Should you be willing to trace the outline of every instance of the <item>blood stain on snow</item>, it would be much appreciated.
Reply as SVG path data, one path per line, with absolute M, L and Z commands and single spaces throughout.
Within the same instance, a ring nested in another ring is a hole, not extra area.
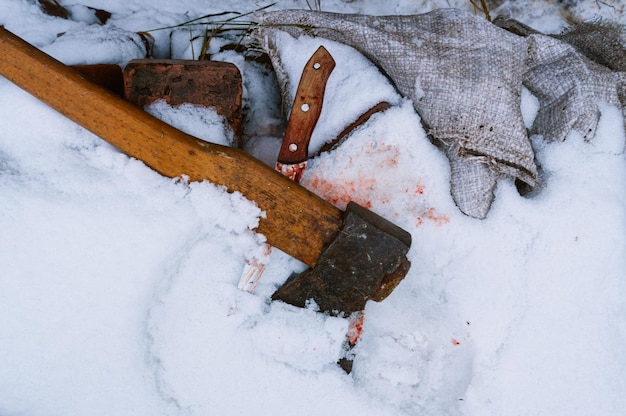
M 417 217 L 416 223 L 416 227 L 418 227 L 425 223 L 425 219 L 430 221 L 438 227 L 440 227 L 450 222 L 450 216 L 443 214 L 437 214 L 436 209 L 432 207 L 425 210 L 421 215 Z
M 424 194 L 425 190 L 425 186 L 422 181 L 421 178 L 418 178 L 417 184 L 416 184 L 414 189 L 413 192 L 415 196 L 419 196 Z
M 380 155 L 381 155 L 385 158 L 378 163 L 378 167 L 384 168 L 391 167 L 395 167 L 399 165 L 399 161 L 400 151 L 397 147 L 389 144 L 381 145 L 375 142 L 368 142 L 364 147 L 363 154 L 369 157 L 375 158 Z
M 436 214 L 435 208 L 429 208 L 426 213 L 426 218 L 432 221 L 437 225 L 440 226 L 446 224 L 450 222 L 450 217 L 444 214 L 440 215 Z
M 421 179 L 422 178 L 418 178 L 417 183 L 413 186 L 415 187 L 408 187 L 404 189 L 404 193 L 405 193 L 413 197 L 419 197 L 423 195 L 424 195 L 425 191 L 426 188 Z
M 352 201 L 368 209 L 372 208 L 372 201 L 359 193 L 367 193 L 375 189 L 377 184 L 376 180 L 372 178 L 366 178 L 355 180 L 337 180 L 332 182 L 314 175 L 314 177 L 306 180 L 303 186 L 325 199 L 327 201 L 341 209 L 345 209 L 348 203 Z
M 363 332 L 363 327 L 365 315 L 364 312 L 358 312 L 350 317 L 349 325 L 348 334 L 347 334 L 350 345 L 356 345 L 361 336 Z
M 458 339 L 452 338 L 451 341 L 452 345 L 457 346 L 461 344 L 462 343 L 457 340 Z

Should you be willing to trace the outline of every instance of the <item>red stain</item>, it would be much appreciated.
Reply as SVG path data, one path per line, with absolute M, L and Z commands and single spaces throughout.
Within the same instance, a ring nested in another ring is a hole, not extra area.
M 379 166 L 383 168 L 388 167 L 393 167 L 398 165 L 399 163 L 398 159 L 400 155 L 399 149 L 391 145 L 378 145 L 372 142 L 368 142 L 363 153 L 367 156 L 372 156 L 380 154 L 391 153 L 390 155 L 386 155 L 385 159 L 379 163 Z
M 420 177 L 418 181 L 414 187 L 415 188 L 405 188 L 404 191 L 407 194 L 411 194 L 414 196 L 420 196 L 424 194 L 425 190 L 425 186 L 422 182 Z
M 435 208 L 431 207 L 423 211 L 421 215 L 417 217 L 416 227 L 423 225 L 425 221 L 425 219 L 430 221 L 438 227 L 450 223 L 450 217 L 444 214 L 438 215 Z
M 372 208 L 372 202 L 362 194 L 367 194 L 376 188 L 377 183 L 375 179 L 366 178 L 355 180 L 339 180 L 331 182 L 325 179 L 314 176 L 313 178 L 305 180 L 302 185 L 339 208 L 344 209 L 351 200 L 368 209 Z
M 380 145 L 376 144 L 373 142 L 368 142 L 364 151 L 364 152 L 367 156 L 371 156 L 375 154 L 379 154 L 384 153 L 395 150 L 397 154 L 399 151 L 389 144 L 384 145 Z
M 452 345 L 457 346 L 461 344 L 457 339 L 453 338 L 451 340 Z
M 355 316 L 351 317 L 349 323 L 348 336 L 348 340 L 351 345 L 356 345 L 363 331 L 364 318 L 365 316 L 364 312 L 360 312 Z
M 432 221 L 438 226 L 440 226 L 446 224 L 450 222 L 450 217 L 444 214 L 440 215 L 436 214 L 435 208 L 429 208 L 426 212 L 426 218 Z
M 373 208 L 372 196 L 376 196 L 376 201 L 381 204 L 388 204 L 392 201 L 391 197 L 380 190 L 376 179 L 372 178 L 361 178 L 353 180 L 347 179 L 339 179 L 331 181 L 322 177 L 315 175 L 303 179 L 302 185 L 335 206 L 341 209 L 345 209 L 348 203 L 352 201 L 368 209 Z M 444 214 L 439 214 L 434 207 L 423 209 L 416 218 L 415 226 L 417 228 L 421 226 L 427 221 L 439 227 L 449 223 L 451 221 L 449 216 Z M 404 192 L 412 195 L 416 197 L 425 194 L 425 185 L 419 180 L 413 187 L 405 188 Z

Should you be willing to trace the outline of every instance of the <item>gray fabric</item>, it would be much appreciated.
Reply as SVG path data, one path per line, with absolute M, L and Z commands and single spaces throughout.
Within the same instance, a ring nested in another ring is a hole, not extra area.
M 548 140 L 564 140 L 571 131 L 576 131 L 588 140 L 594 137 L 600 114 L 599 103 L 604 102 L 620 107 L 625 105 L 624 83 L 626 67 L 626 29 L 619 24 L 603 21 L 580 23 L 568 29 L 562 34 L 546 36 L 510 18 L 499 16 L 493 22 L 497 25 L 519 35 L 528 37 L 529 67 L 525 75 L 524 84 L 539 98 L 541 107 L 531 132 L 535 134 L 540 134 Z
M 626 71 L 626 29 L 621 25 L 617 23 L 604 21 L 601 20 L 596 22 L 584 22 L 576 25 L 559 35 L 554 35 L 555 38 L 570 44 L 590 59 L 601 65 L 605 66 L 613 71 L 622 72 Z
M 618 74 L 592 61 L 581 54 L 571 45 L 548 36 L 532 35 L 528 37 L 531 66 L 524 76 L 524 84 L 540 101 L 540 110 L 533 125 L 532 132 L 543 136 L 548 140 L 564 140 L 571 131 L 576 131 L 588 140 L 594 137 L 600 114 L 599 104 L 604 102 L 617 106 L 621 105 L 618 96 L 617 86 Z
M 269 12 L 259 15 L 255 35 L 273 60 L 280 79 L 287 83 L 273 39 L 277 31 L 284 31 L 295 37 L 303 35 L 318 36 L 350 45 L 372 60 L 395 84 L 400 93 L 411 99 L 429 134 L 445 151 L 451 163 L 451 194 L 461 211 L 473 217 L 485 218 L 493 199 L 493 191 L 499 176 L 504 175 L 523 181 L 532 188 L 537 185 L 537 168 L 534 161 L 534 155 L 521 114 L 520 99 L 523 81 L 539 98 L 541 107 L 533 130 L 551 139 L 562 140 L 571 129 L 580 130 L 588 138 L 594 134 L 598 119 L 598 99 L 617 104 L 617 80 L 624 78 L 582 56 L 574 47 L 562 41 L 538 34 L 527 37 L 517 36 L 488 22 L 483 18 L 455 9 L 441 9 L 426 14 L 407 16 L 379 16 L 351 15 L 295 10 Z

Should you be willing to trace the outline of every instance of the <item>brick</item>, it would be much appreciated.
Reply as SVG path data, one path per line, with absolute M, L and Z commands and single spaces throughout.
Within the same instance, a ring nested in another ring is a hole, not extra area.
M 123 76 L 121 67 L 115 64 L 94 64 L 92 65 L 73 65 L 72 67 L 88 79 L 93 82 L 105 88 L 123 98 L 124 92 L 124 87 Z
M 142 107 L 158 99 L 162 99 L 172 106 L 188 103 L 215 108 L 216 112 L 225 117 L 232 129 L 238 141 L 241 136 L 242 128 L 242 80 L 240 72 L 234 64 L 222 62 L 162 59 L 140 59 L 130 61 L 124 69 L 124 95 L 127 100 Z

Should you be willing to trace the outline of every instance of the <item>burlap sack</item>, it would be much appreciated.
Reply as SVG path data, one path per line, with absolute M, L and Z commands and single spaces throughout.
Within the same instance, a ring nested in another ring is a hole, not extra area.
M 493 201 L 493 191 L 500 176 L 506 175 L 524 182 L 532 188 L 537 185 L 537 168 L 534 161 L 534 155 L 521 114 L 520 99 L 523 82 L 539 98 L 541 106 L 533 130 L 551 139 L 562 140 L 572 128 L 588 137 L 593 135 L 598 118 L 598 99 L 619 105 L 617 83 L 624 77 L 592 61 L 566 42 L 536 33 L 528 37 L 519 36 L 490 23 L 483 18 L 455 9 L 441 9 L 426 14 L 406 16 L 378 16 L 352 15 L 296 10 L 268 12 L 255 16 L 259 24 L 254 33 L 273 60 L 280 79 L 285 77 L 273 40 L 279 30 L 297 37 L 303 35 L 317 36 L 347 44 L 358 50 L 376 64 L 395 84 L 400 93 L 411 99 L 430 136 L 447 154 L 451 167 L 451 194 L 461 211 L 473 217 L 485 218 Z M 558 107 L 566 102 L 568 108 Z

